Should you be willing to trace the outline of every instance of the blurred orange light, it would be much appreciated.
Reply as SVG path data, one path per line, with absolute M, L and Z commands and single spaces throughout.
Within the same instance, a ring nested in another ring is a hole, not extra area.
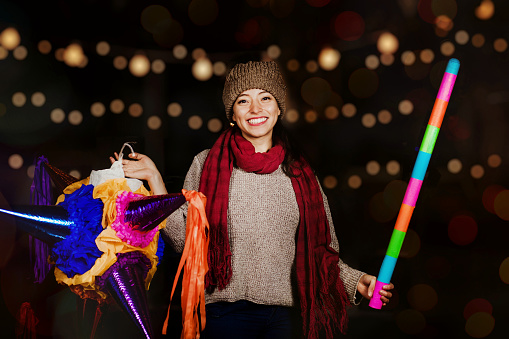
M 328 47 L 324 47 L 321 51 L 318 58 L 318 61 L 321 68 L 327 71 L 330 71 L 334 69 L 338 66 L 340 59 L 341 56 L 339 51 L 335 49 Z
M 82 48 L 79 44 L 75 43 L 72 43 L 64 50 L 63 57 L 64 62 L 69 66 L 74 67 L 78 67 L 83 61 L 85 56 Z
M 493 308 L 492 304 L 487 300 L 482 298 L 478 298 L 472 300 L 467 303 L 464 309 L 463 315 L 465 319 L 467 319 L 475 313 L 480 312 L 485 312 L 489 314 L 492 314 Z
M 509 221 L 509 190 L 505 190 L 499 193 L 498 193 L 494 201 L 494 210 L 497 216 L 502 219 L 508 221 Z
M 13 50 L 20 44 L 21 40 L 20 34 L 18 32 L 15 28 L 9 27 L 8 26 L 0 35 L 0 44 L 5 48 L 8 50 Z
M 494 3 L 490 0 L 482 0 L 482 1 L 479 6 L 475 8 L 475 14 L 479 19 L 483 20 L 487 20 L 491 18 L 494 15 L 495 9 Z
M 139 54 L 132 57 L 129 63 L 129 69 L 132 74 L 138 77 L 142 77 L 146 75 L 147 75 L 150 70 L 151 65 L 149 59 L 144 55 Z
M 365 24 L 364 20 L 358 13 L 351 11 L 346 11 L 339 14 L 336 18 L 334 24 L 335 31 L 338 37 L 343 40 L 348 41 L 353 41 L 357 40 L 363 36 L 365 29 Z
M 378 39 L 377 43 L 377 47 L 381 54 L 393 54 L 398 50 L 399 46 L 399 42 L 395 35 L 391 33 L 387 32 L 383 33 L 382 33 Z

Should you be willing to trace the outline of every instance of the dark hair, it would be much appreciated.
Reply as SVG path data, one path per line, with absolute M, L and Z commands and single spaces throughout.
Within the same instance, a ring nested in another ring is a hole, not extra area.
M 279 118 L 274 127 L 273 132 L 273 140 L 278 138 L 281 142 L 285 151 L 285 156 L 283 161 L 281 165 L 284 173 L 289 177 L 298 177 L 303 165 L 301 159 L 307 162 L 307 158 L 300 148 L 296 142 L 287 132 L 280 119 Z

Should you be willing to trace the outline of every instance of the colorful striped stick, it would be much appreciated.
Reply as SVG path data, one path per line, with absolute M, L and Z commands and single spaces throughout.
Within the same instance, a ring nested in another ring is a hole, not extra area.
M 421 187 L 429 162 L 441 125 L 450 97 L 457 75 L 460 65 L 458 60 L 453 58 L 449 60 L 426 130 L 423 139 L 413 170 L 399 213 L 389 245 L 378 275 L 372 299 L 369 304 L 370 308 L 381 309 L 383 303 L 379 293 L 383 286 L 389 284 L 407 231 L 408 227 Z

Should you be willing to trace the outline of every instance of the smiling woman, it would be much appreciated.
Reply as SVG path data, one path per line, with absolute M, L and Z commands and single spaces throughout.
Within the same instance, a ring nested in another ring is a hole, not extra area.
M 227 76 L 223 94 L 226 115 L 232 126 L 223 132 L 210 150 L 203 151 L 195 157 L 184 182 L 184 189 L 199 191 L 207 197 L 206 214 L 210 227 L 207 259 L 208 269 L 205 279 L 206 326 L 201 334 L 201 338 L 293 338 L 297 337 L 318 338 L 323 333 L 330 339 L 339 331 L 346 332 L 348 304 L 357 304 L 356 292 L 369 299 L 372 297 L 376 278 L 350 267 L 340 259 L 338 242 L 327 199 L 313 171 L 305 160 L 289 142 L 281 122 L 285 109 L 286 85 L 276 63 L 272 61 L 237 64 Z M 154 194 L 164 194 L 166 189 L 157 168 L 149 158 L 141 154 L 129 155 L 138 162 L 123 160 L 125 175 L 147 180 Z M 183 251 L 186 238 L 187 205 L 183 206 L 168 217 L 166 225 L 161 234 L 177 252 Z M 384 305 L 391 299 L 393 285 L 389 283 L 380 293 Z

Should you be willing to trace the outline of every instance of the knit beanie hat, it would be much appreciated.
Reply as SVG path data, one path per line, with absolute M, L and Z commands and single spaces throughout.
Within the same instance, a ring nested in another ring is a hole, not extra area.
M 280 117 L 281 119 L 285 112 L 285 104 L 286 86 L 281 73 L 275 61 L 263 62 L 265 61 L 250 61 L 244 64 L 240 63 L 234 66 L 229 73 L 226 79 L 223 92 L 223 102 L 225 106 L 226 114 L 229 121 L 232 122 L 233 111 L 232 109 L 235 101 L 240 94 L 245 91 L 251 89 L 261 89 L 266 91 L 273 95 L 277 102 L 281 112 Z

